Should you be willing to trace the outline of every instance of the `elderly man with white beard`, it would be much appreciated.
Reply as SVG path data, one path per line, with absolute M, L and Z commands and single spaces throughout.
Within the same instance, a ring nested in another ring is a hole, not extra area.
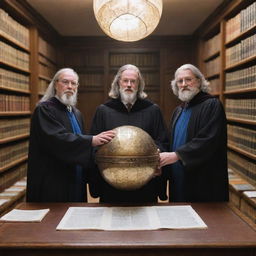
M 185 64 L 176 70 L 174 79 L 171 84 L 173 92 L 183 103 L 175 109 L 171 119 L 170 132 L 171 141 L 170 152 L 164 152 L 160 153 L 160 167 L 170 165 L 169 197 L 171 202 L 200 202 L 223 201 L 228 201 L 228 184 L 227 161 L 227 145 L 226 116 L 222 105 L 219 99 L 209 94 L 209 84 L 199 69 L 190 64 Z
M 130 125 L 138 127 L 147 132 L 153 139 L 160 150 L 161 151 L 166 151 L 168 143 L 167 130 L 159 107 L 148 99 L 146 99 L 147 95 L 144 91 L 145 83 L 140 71 L 135 65 L 128 64 L 121 67 L 118 71 L 112 83 L 110 92 L 109 93 L 110 100 L 98 107 L 94 116 L 91 129 L 91 134 L 95 134 L 121 126 L 126 125 Z M 161 175 L 154 178 L 148 183 L 141 188 L 133 191 L 129 191 L 119 190 L 113 187 L 103 180 L 98 169 L 94 164 L 91 169 L 91 179 L 89 182 L 91 195 L 96 198 L 100 196 L 100 202 L 109 203 L 118 203 L 127 202 L 132 203 L 157 202 L 158 197 L 163 200 L 166 200 L 166 184 Z
M 89 163 L 92 156 L 93 146 L 98 146 L 109 142 L 116 134 L 112 131 L 107 131 L 94 136 L 84 134 L 84 122 L 81 112 L 75 107 L 77 100 L 77 92 L 79 83 L 77 73 L 73 70 L 69 68 L 65 68 L 58 71 L 53 78 L 48 87 L 45 94 L 36 107 L 31 120 L 27 180 L 27 202 L 83 202 L 87 201 L 86 185 L 87 177 L 88 176 L 85 170 Z

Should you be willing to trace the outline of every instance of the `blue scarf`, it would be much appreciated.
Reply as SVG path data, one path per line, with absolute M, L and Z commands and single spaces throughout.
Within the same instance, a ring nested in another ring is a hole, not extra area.
M 72 189 L 70 197 L 70 201 L 75 202 L 84 202 L 85 200 L 85 184 L 83 170 L 81 166 L 80 165 L 76 165 L 76 168 L 75 181 L 72 185 Z M 73 133 L 76 134 L 82 134 L 79 124 L 71 108 L 71 111 L 67 110 L 67 113 L 72 126 Z
M 183 166 L 180 161 L 178 161 L 172 165 L 172 169 L 171 178 L 173 179 L 170 193 L 172 193 L 172 201 L 177 202 L 184 202 L 185 198 L 184 189 L 184 170 Z M 192 111 L 191 108 L 184 108 L 179 118 L 176 123 L 174 133 L 174 137 L 173 144 L 171 150 L 171 151 L 175 152 L 178 148 L 186 143 L 187 133 L 187 129 L 191 114 Z

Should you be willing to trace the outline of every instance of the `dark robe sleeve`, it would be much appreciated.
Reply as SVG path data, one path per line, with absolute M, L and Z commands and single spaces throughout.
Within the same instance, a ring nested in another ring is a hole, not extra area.
M 168 151 L 169 144 L 167 128 L 162 115 L 160 108 L 156 105 L 154 105 L 155 111 L 152 117 L 154 121 L 154 125 L 152 127 L 152 131 L 151 135 L 159 149 L 162 152 Z M 167 200 L 168 198 L 166 193 L 167 185 L 167 181 L 169 177 L 169 166 L 164 166 L 166 167 L 162 167 L 162 172 L 161 176 L 155 177 L 156 181 L 157 181 L 158 191 L 158 195 L 161 200 Z
M 188 142 L 179 148 L 177 152 L 183 163 L 185 167 L 192 167 L 200 165 L 210 161 L 215 153 L 220 147 L 222 143 L 224 148 L 226 144 L 226 119 L 224 110 L 222 105 L 218 99 L 212 99 L 203 104 L 200 110 L 196 111 L 201 113 L 194 119 L 192 113 L 191 120 L 192 120 L 188 127 Z
M 93 150 L 93 156 L 90 162 L 88 170 L 88 177 L 89 191 L 91 196 L 95 198 L 99 197 L 101 194 L 101 189 L 100 191 L 101 185 L 101 175 L 97 165 L 95 161 L 95 155 L 97 150 L 96 146 Z M 100 133 L 105 130 L 104 124 L 105 124 L 104 120 L 104 116 L 101 109 L 102 107 L 103 106 L 99 106 L 96 111 L 93 118 L 91 127 L 90 132 L 90 134 L 95 135 L 99 134 Z
M 106 123 L 105 120 L 104 108 L 106 108 L 102 105 L 97 108 L 93 118 L 90 130 L 90 134 L 95 135 L 96 135 L 106 130 L 106 128 L 104 124 Z
M 152 126 L 152 130 L 151 135 L 156 144 L 160 150 L 162 152 L 167 151 L 169 143 L 168 136 L 167 128 L 162 115 L 160 108 L 156 105 L 154 105 L 155 110 L 154 111 L 152 118 L 154 119 L 154 123 Z
M 92 148 L 91 144 L 92 136 L 86 135 L 73 134 L 71 130 L 67 130 L 70 124 L 67 116 L 64 116 L 66 113 L 62 111 L 57 111 L 53 112 L 52 109 L 45 105 L 37 107 L 33 116 L 32 125 L 34 126 L 33 130 L 37 139 L 46 153 L 52 155 L 59 160 L 69 164 L 79 164 L 85 167 L 88 163 L 91 156 L 91 152 Z

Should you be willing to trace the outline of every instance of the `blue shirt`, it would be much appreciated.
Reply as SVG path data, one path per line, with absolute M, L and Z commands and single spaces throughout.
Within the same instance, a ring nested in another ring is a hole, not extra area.
M 178 148 L 186 143 L 187 135 L 187 129 L 191 114 L 192 111 L 191 108 L 184 108 L 177 121 L 175 125 L 174 132 L 174 137 L 171 152 L 175 152 Z M 172 193 L 172 197 L 174 202 L 184 202 L 185 200 L 184 187 L 184 169 L 182 163 L 178 161 L 172 165 L 171 178 L 172 180 L 173 178 L 173 184 L 170 188 L 170 193 Z
M 85 180 L 82 167 L 80 165 L 76 165 L 75 183 L 71 184 L 72 187 L 71 190 L 71 201 L 76 202 L 81 202 L 85 201 L 84 194 L 85 196 Z M 67 113 L 71 123 L 73 132 L 75 134 L 80 134 L 82 133 L 78 122 L 73 112 L 71 110 L 71 112 L 67 110 Z

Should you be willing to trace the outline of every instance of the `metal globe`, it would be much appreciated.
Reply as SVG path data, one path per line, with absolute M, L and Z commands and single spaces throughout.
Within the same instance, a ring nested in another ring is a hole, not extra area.
M 140 128 L 133 126 L 121 126 L 114 129 L 116 132 L 116 136 L 108 143 L 99 148 L 96 154 L 96 163 L 97 163 L 102 176 L 109 184 L 118 189 L 125 190 L 133 190 L 138 189 L 150 181 L 154 175 L 154 173 L 158 166 L 159 162 L 159 153 L 158 149 L 150 135 Z

